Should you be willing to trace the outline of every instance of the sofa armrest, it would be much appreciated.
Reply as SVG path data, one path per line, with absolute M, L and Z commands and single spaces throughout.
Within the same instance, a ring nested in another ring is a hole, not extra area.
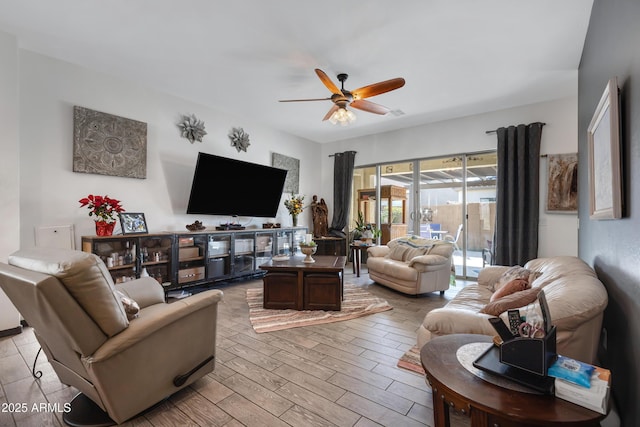
M 418 271 L 426 271 L 429 269 L 433 270 L 433 267 L 442 267 L 444 264 L 448 268 L 450 264 L 450 259 L 439 255 L 421 255 L 413 258 L 408 262 L 409 267 L 412 267 Z
M 426 316 L 422 325 L 434 335 L 444 335 L 460 333 L 471 334 L 496 335 L 495 331 L 488 320 L 491 316 L 486 314 L 473 312 L 472 310 L 448 308 L 445 307 L 437 309 L 431 310 Z
M 99 363 L 116 355 L 133 346 L 172 323 L 181 321 L 193 313 L 212 305 L 216 305 L 222 299 L 223 293 L 219 290 L 208 290 L 169 304 L 162 304 L 141 312 L 140 317 L 132 320 L 127 328 L 107 341 L 91 356 L 87 358 L 87 363 Z M 217 319 L 211 319 L 213 323 Z
M 133 300 L 137 302 L 141 309 L 152 305 L 165 302 L 164 290 L 160 284 L 155 279 L 148 277 L 143 277 L 143 278 L 121 283 L 115 285 L 115 289 L 121 292 Z
M 494 292 L 496 283 L 502 274 L 511 267 L 505 266 L 488 266 L 479 271 L 477 281 L 478 285 L 483 286 Z
M 389 253 L 390 249 L 388 246 L 384 245 L 379 245 L 381 246 L 373 246 L 368 248 L 367 251 L 368 256 L 375 257 L 383 257 L 387 255 Z

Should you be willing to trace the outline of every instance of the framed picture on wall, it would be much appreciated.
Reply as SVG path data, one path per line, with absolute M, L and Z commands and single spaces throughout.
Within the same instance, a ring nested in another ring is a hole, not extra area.
M 587 131 L 588 135 L 590 218 L 595 220 L 606 219 L 618 219 L 622 217 L 622 190 L 621 177 L 620 136 L 619 93 L 616 77 L 610 79 L 599 102 Z
M 124 212 L 119 214 L 121 225 L 123 235 L 132 234 L 144 234 L 148 233 L 148 230 L 146 222 L 144 213 L 132 213 Z

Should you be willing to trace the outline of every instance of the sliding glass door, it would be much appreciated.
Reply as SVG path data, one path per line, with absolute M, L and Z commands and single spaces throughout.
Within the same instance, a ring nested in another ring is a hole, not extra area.
M 454 261 L 457 276 L 463 278 L 475 278 L 481 268 L 489 262 L 495 216 L 496 152 L 488 152 L 408 161 L 357 168 L 354 172 L 354 186 L 352 212 L 352 228 L 359 217 L 366 223 L 376 224 L 381 230 L 380 243 L 384 244 L 393 238 L 408 234 L 451 241 L 454 245 Z

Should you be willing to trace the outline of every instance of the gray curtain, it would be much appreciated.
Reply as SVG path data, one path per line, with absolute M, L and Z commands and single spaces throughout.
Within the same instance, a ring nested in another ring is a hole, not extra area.
M 354 164 L 356 151 L 345 151 L 347 152 L 334 154 L 334 187 L 333 210 L 332 222 L 328 232 L 330 236 L 346 238 L 346 233 L 342 230 L 346 227 L 349 215 L 351 193 L 351 189 L 353 178 Z
M 528 261 L 537 257 L 538 249 L 540 144 L 543 123 L 534 123 L 527 125 L 521 125 L 497 128 L 497 169 L 496 224 L 493 248 L 495 264 L 508 266 L 523 265 Z

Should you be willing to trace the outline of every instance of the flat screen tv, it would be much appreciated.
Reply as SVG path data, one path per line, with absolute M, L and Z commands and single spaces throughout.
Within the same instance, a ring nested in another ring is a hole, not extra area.
M 282 196 L 287 170 L 242 161 L 199 152 L 193 179 L 187 210 L 188 214 L 222 215 L 272 218 L 276 216 Z

